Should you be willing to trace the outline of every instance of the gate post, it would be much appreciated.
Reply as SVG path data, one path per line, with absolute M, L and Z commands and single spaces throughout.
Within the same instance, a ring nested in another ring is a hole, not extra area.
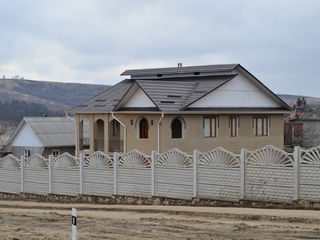
M 240 198 L 241 200 L 245 199 L 245 169 L 246 165 L 247 151 L 246 149 L 242 148 L 240 154 L 240 179 L 241 177 L 240 184 Z
M 301 155 L 301 148 L 299 146 L 295 146 L 294 148 L 293 157 L 294 163 L 293 161 L 294 175 L 294 200 L 297 201 L 299 200 L 299 171 Z
M 118 167 L 119 153 L 115 152 L 114 151 L 113 158 L 113 162 L 114 178 L 114 195 L 117 195 L 118 193 Z
M 193 196 L 195 199 L 198 195 L 198 166 L 200 153 L 199 150 L 194 150 L 193 155 Z
M 83 172 L 84 168 L 83 170 L 84 166 L 84 154 L 82 153 L 80 153 L 79 164 L 79 178 L 80 176 L 79 181 L 80 181 L 79 186 L 79 192 L 81 196 L 83 193 Z
M 152 151 L 151 156 L 151 196 L 155 196 L 156 191 L 155 188 L 156 181 L 155 180 L 155 172 L 156 168 L 157 154 L 155 151 Z

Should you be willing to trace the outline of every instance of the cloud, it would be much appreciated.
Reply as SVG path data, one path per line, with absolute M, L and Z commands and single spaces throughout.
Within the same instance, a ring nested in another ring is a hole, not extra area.
M 320 2 L 312 0 L 306 2 L 285 0 L 281 1 L 257 0 L 242 1 L 230 0 L 225 2 L 204 0 L 196 1 L 183 0 L 143 1 L 69 0 L 45 1 L 36 0 L 22 1 L 0 1 L 1 14 L 0 21 L 1 36 L 0 41 L 0 75 L 12 76 L 17 75 L 40 80 L 113 84 L 121 80 L 120 74 L 128 68 L 162 67 L 175 66 L 177 62 L 182 62 L 186 65 L 229 63 L 240 63 L 277 93 L 297 93 L 317 96 L 319 87 L 317 76 L 320 59 L 320 48 L 319 44 L 320 32 L 318 25 L 320 21 Z M 301 88 L 301 80 L 306 87 Z

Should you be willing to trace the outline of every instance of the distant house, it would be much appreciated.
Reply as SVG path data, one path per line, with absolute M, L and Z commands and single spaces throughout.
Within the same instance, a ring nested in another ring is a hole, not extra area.
M 6 148 L 6 150 L 12 152 L 13 156 L 19 157 L 24 156 L 29 157 L 37 153 L 47 157 L 50 155 L 57 156 L 65 152 L 72 154 L 75 154 L 75 125 L 72 119 L 65 117 L 25 117 L 21 122 L 8 141 Z
M 298 98 L 294 105 L 291 113 L 288 117 L 285 122 L 285 146 L 288 150 L 292 150 L 296 146 L 300 146 L 306 148 L 314 147 L 320 145 L 320 114 L 319 110 L 312 109 L 307 103 L 304 98 Z
M 244 147 L 251 149 L 259 148 L 269 144 L 283 149 L 283 115 L 290 112 L 290 107 L 242 66 L 238 64 L 228 64 L 226 65 L 216 65 L 164 68 L 127 70 L 121 74 L 130 77 L 76 107 L 71 110 L 75 115 L 77 130 L 77 137 L 76 152 L 88 154 L 98 150 L 110 153 L 117 151 L 128 151 L 135 149 L 149 154 L 152 150 L 163 151 L 176 147 L 186 152 L 190 152 L 194 149 L 205 151 L 221 146 L 229 150 L 237 152 Z M 87 137 L 83 136 L 86 131 L 90 133 Z

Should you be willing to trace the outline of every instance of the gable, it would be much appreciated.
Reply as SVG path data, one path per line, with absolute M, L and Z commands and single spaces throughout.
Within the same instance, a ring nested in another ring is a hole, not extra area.
M 189 106 L 190 107 L 204 108 L 213 107 L 255 107 L 253 108 L 260 107 L 264 108 L 269 107 L 280 107 L 280 105 L 260 88 L 256 85 L 250 80 L 242 74 L 240 74 L 231 80 L 212 92 L 205 96 L 201 98 Z
M 32 129 L 28 124 L 24 124 L 18 132 L 14 138 L 11 144 L 11 146 L 21 147 L 25 146 L 32 147 L 43 147 L 43 145 L 42 143 Z
M 156 107 L 156 106 L 149 97 L 141 88 L 138 84 L 134 84 L 119 103 L 117 108 L 123 107 L 126 108 L 148 108 L 152 107 L 152 108 Z

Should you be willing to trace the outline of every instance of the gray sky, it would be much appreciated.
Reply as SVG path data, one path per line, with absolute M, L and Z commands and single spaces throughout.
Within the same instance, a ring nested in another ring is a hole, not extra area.
M 191 65 L 230 63 L 240 63 L 276 93 L 300 94 L 320 97 L 320 80 L 318 73 L 320 66 L 320 0 L 247 0 L 243 1 L 235 0 L 199 0 L 195 1 L 181 0 L 138 1 L 76 0 L 29 0 L 25 1 L 15 0 L 0 0 L 0 76 L 4 75 L 8 77 L 19 75 L 28 79 L 70 82 L 114 84 L 121 80 L 120 74 L 125 70 L 133 68 L 166 67 L 176 66 L 176 62 L 183 62 L 184 66 Z

